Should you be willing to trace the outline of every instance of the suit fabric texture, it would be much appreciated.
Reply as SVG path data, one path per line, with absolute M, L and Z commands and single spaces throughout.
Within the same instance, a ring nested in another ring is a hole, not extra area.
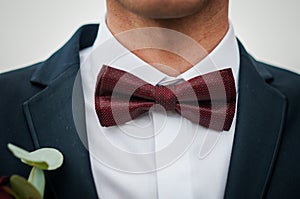
M 65 45 L 45 61 L 17 70 L 0 74 L 0 127 L 1 131 L 0 136 L 0 176 L 18 174 L 27 177 L 30 171 L 30 167 L 22 163 L 7 150 L 7 143 L 13 143 L 29 151 L 44 147 L 53 147 L 59 149 L 64 155 L 64 165 L 57 170 L 46 172 L 46 189 L 44 198 L 98 198 L 92 175 L 88 151 L 81 140 L 87 138 L 80 138 L 76 132 L 72 110 L 72 98 L 75 79 L 79 72 L 80 63 L 79 56 L 79 51 L 93 45 L 99 25 L 92 24 L 81 27 Z M 266 198 L 270 199 L 293 198 L 300 198 L 300 153 L 300 76 L 292 72 L 259 62 L 248 54 L 240 42 L 239 44 L 240 53 L 239 96 L 236 129 L 224 198 L 229 199 L 241 199 Z M 84 122 L 84 109 L 83 96 L 79 94 L 77 111 Z M 80 87 L 80 81 L 76 87 Z

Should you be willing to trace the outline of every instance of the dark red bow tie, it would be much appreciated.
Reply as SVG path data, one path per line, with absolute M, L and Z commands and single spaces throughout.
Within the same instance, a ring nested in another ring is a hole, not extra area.
M 107 127 L 122 124 L 136 118 L 150 109 L 153 105 L 158 104 L 162 105 L 167 111 L 173 110 L 180 114 L 184 117 L 207 128 L 210 128 L 218 131 L 229 130 L 231 126 L 235 112 L 236 92 L 234 78 L 231 69 L 226 69 L 209 73 L 204 75 L 195 77 L 189 80 L 179 84 L 166 86 L 154 86 L 127 72 L 104 65 L 101 70 L 98 76 L 95 94 L 95 108 L 101 125 Z

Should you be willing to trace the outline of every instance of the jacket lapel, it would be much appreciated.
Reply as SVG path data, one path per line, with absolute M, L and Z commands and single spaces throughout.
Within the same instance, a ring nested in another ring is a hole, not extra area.
M 51 191 L 55 198 L 97 198 L 96 191 L 92 175 L 88 151 L 81 140 L 86 140 L 84 132 L 77 133 L 85 129 L 84 114 L 84 104 L 80 78 L 75 82 L 79 69 L 79 50 L 85 47 L 92 45 L 95 38 L 98 27 L 97 25 L 89 25 L 78 30 L 71 40 L 40 67 L 36 70 L 31 79 L 31 83 L 41 85 L 45 87 L 43 90 L 31 98 L 23 104 L 24 113 L 36 148 L 45 147 L 53 147 L 58 149 L 64 154 L 64 163 L 62 167 L 54 171 L 48 171 L 46 174 L 47 186 Z M 73 88 L 76 94 L 75 99 L 74 111 L 72 111 L 72 102 Z M 76 127 L 75 124 L 73 114 L 76 115 Z
M 263 65 L 255 61 L 245 50 L 240 43 L 240 58 L 241 62 L 240 67 L 239 96 L 236 129 L 228 177 L 225 193 L 225 198 L 233 199 L 238 198 L 264 198 L 267 194 L 269 182 L 271 177 L 279 146 L 286 112 L 286 101 L 284 95 L 274 88 L 269 84 L 272 80 L 272 75 L 265 69 Z

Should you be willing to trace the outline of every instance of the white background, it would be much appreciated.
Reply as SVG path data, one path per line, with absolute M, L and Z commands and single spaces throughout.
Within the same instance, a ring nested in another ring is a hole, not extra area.
M 88 23 L 98 23 L 104 14 L 105 6 L 105 0 L 87 0 L 83 1 L 65 0 L 0 0 L 0 72 L 6 71 L 22 67 L 46 59 L 54 52 L 65 43 L 79 26 Z M 258 59 L 273 64 L 292 70 L 296 72 L 300 73 L 300 54 L 298 48 L 300 45 L 300 0 L 232 0 L 230 3 L 230 18 L 234 25 L 237 35 L 251 54 Z

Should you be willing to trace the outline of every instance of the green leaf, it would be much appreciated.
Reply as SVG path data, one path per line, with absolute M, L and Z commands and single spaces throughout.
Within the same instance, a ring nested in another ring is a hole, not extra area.
M 30 153 L 31 156 L 37 159 L 45 161 L 48 165 L 47 171 L 48 170 L 54 170 L 58 168 L 62 165 L 63 161 L 63 156 L 60 151 L 56 150 L 58 149 L 50 148 L 43 148 L 39 149 Z
M 44 170 L 54 170 L 58 168 L 62 165 L 63 161 L 63 156 L 59 150 L 52 148 L 42 148 L 32 152 L 25 151 L 25 150 L 12 144 L 8 144 L 8 147 L 13 154 L 17 157 L 21 159 L 21 161 L 31 166 L 37 167 Z
M 10 183 L 13 191 L 18 195 L 20 199 L 42 199 L 42 197 L 35 187 L 23 177 L 16 175 L 14 175 L 10 177 Z
M 40 159 L 35 158 L 37 157 L 32 157 L 31 153 L 19 147 L 9 143 L 8 146 L 9 150 L 13 153 L 14 156 L 20 159 L 21 159 L 21 161 L 31 166 L 35 166 L 38 167 L 42 169 L 47 169 L 48 167 L 48 163 Z
M 33 184 L 35 188 L 39 191 L 40 194 L 43 198 L 45 186 L 45 178 L 43 170 L 41 170 L 41 169 L 37 167 L 33 167 L 28 178 L 28 181 L 32 184 Z

